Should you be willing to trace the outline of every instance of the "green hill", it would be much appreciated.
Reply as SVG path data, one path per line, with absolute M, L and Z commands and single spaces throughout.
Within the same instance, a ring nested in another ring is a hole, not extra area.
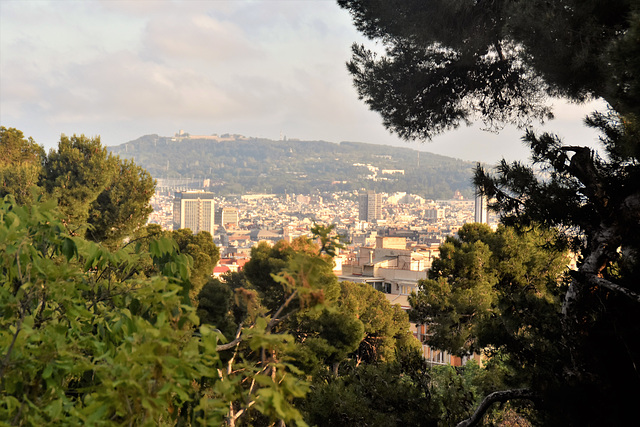
M 354 142 L 333 143 L 324 141 L 274 140 L 239 137 L 232 141 L 163 137 L 156 135 L 147 135 L 130 142 L 107 148 L 112 152 L 126 158 L 133 158 L 137 164 L 145 168 L 156 178 L 177 178 L 210 179 L 211 186 L 210 190 L 222 195 L 254 192 L 311 194 L 320 191 L 349 191 L 363 189 L 390 192 L 404 191 L 431 199 L 451 198 L 456 190 L 470 198 L 473 194 L 471 180 L 474 163 L 406 148 Z M 401 170 L 405 173 L 383 173 L 382 170 Z M 378 169 L 375 173 L 367 165 Z

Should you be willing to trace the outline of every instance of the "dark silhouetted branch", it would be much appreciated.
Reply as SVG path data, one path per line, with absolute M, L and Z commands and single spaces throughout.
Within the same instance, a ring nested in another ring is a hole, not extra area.
M 533 400 L 536 398 L 535 394 L 528 389 L 513 389 L 509 390 L 499 391 L 492 393 L 485 397 L 471 417 L 459 423 L 456 427 L 469 427 L 478 425 L 484 415 L 493 403 L 500 402 L 505 402 L 510 400 L 521 399 Z

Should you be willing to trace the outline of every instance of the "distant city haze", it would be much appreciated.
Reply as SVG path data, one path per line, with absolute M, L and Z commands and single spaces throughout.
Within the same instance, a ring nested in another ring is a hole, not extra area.
M 352 42 L 371 44 L 356 31 L 347 12 L 331 1 L 141 1 L 30 1 L 2 0 L 0 6 L 0 121 L 3 126 L 19 128 L 48 149 L 56 146 L 61 134 L 101 135 L 103 145 L 117 145 L 147 134 L 172 135 L 180 129 L 196 135 L 235 133 L 258 138 L 280 139 L 284 137 L 335 142 L 348 141 L 401 146 L 473 161 L 496 163 L 503 156 L 510 160 L 526 160 L 529 152 L 520 141 L 522 130 L 507 128 L 497 134 L 482 131 L 480 124 L 450 132 L 424 144 L 399 140 L 382 126 L 380 117 L 359 100 L 346 68 Z M 570 106 L 556 99 L 556 119 L 543 126 L 534 122 L 534 129 L 557 132 L 571 145 L 595 145 L 598 136 L 582 125 L 582 118 L 597 105 Z

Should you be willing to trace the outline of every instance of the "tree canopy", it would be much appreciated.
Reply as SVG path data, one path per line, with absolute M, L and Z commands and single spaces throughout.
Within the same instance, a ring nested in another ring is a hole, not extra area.
M 19 204 L 30 204 L 35 194 L 56 199 L 59 207 L 65 216 L 64 223 L 73 234 L 87 236 L 90 240 L 114 246 L 121 244 L 124 238 L 132 235 L 134 231 L 143 226 L 152 210 L 149 202 L 154 193 L 155 183 L 150 174 L 133 162 L 108 153 L 98 137 L 90 138 L 83 135 L 61 136 L 57 150 L 53 149 L 48 153 L 31 138 L 24 138 L 23 133 L 15 128 L 0 127 L 0 146 L 6 155 L 0 161 L 0 197 L 11 193 Z
M 257 312 L 277 320 L 273 325 L 272 332 L 291 334 L 294 339 L 290 346 L 280 352 L 278 358 L 288 361 L 306 375 L 311 382 L 311 388 L 305 400 L 297 403 L 307 420 L 320 425 L 331 420 L 336 423 L 348 421 L 352 414 L 361 413 L 352 420 L 360 420 L 358 425 L 370 425 L 374 422 L 394 421 L 391 425 L 404 425 L 400 420 L 420 419 L 418 408 L 410 404 L 415 401 L 430 403 L 428 376 L 403 377 L 416 369 L 425 372 L 424 361 L 419 352 L 419 345 L 410 332 L 408 316 L 399 306 L 392 306 L 383 294 L 368 285 L 345 282 L 338 283 L 332 271 L 332 259 L 326 255 L 332 253 L 335 242 L 326 238 L 328 234 L 317 228 L 322 241 L 320 246 L 303 237 L 288 243 L 281 241 L 272 247 L 262 243 L 252 250 L 252 256 L 242 272 L 227 274 L 223 281 L 213 279 L 205 285 L 199 295 L 198 314 L 203 322 L 217 326 L 231 339 L 239 325 L 250 323 Z M 352 384 L 365 378 L 373 383 L 378 379 L 388 379 L 397 374 L 388 388 L 369 389 L 366 385 L 360 388 Z M 293 288 L 289 285 L 291 268 L 296 264 L 307 272 L 302 281 L 303 287 Z M 359 397 L 356 393 L 376 397 L 359 399 L 359 404 L 349 409 L 350 416 L 339 414 Z M 326 407 L 327 400 L 337 401 L 347 395 L 351 396 L 332 411 Z M 412 407 L 412 412 L 401 415 L 394 402 L 404 401 L 404 407 Z M 384 410 L 379 408 L 380 401 L 389 399 L 387 392 L 395 392 L 395 400 L 386 402 Z M 243 353 L 246 359 L 259 358 L 258 354 Z
M 535 228 L 521 234 L 512 229 L 500 226 L 495 233 L 485 224 L 465 224 L 455 237 L 449 237 L 440 248 L 440 257 L 434 261 L 427 280 L 421 281 L 418 293 L 410 298 L 412 318 L 420 323 L 428 325 L 430 334 L 429 344 L 461 356 L 482 352 L 487 349 L 497 350 L 506 347 L 510 354 L 525 354 L 517 363 L 523 364 L 543 352 L 539 347 L 549 347 L 549 342 L 557 338 L 553 323 L 557 321 L 560 310 L 562 292 L 567 287 L 563 280 L 563 273 L 570 260 L 567 253 L 557 248 L 557 233 L 545 232 Z
M 0 360 L 0 418 L 13 424 L 94 424 L 109 419 L 119 423 L 151 424 L 179 416 L 177 410 L 184 402 L 199 403 L 190 382 L 195 378 L 215 375 L 216 358 L 216 335 L 203 329 L 201 339 L 192 338 L 184 325 L 198 323 L 192 309 L 182 304 L 176 293 L 185 277 L 177 274 L 172 277 L 146 277 L 136 274 L 136 264 L 140 258 L 168 253 L 177 267 L 188 260 L 177 255 L 173 246 L 165 241 L 155 255 L 136 252 L 132 247 L 111 252 L 92 242 L 68 234 L 53 203 L 17 206 L 8 195 L 0 207 L 0 272 L 1 323 L 0 338 L 2 352 Z M 167 412 L 169 407 L 177 408 L 172 415 Z
M 25 138 L 22 132 L 14 128 L 5 128 L 3 125 L 0 129 L 0 146 L 2 154 L 0 158 L 0 196 L 3 197 L 8 194 L 13 194 L 16 200 L 20 203 L 28 203 L 32 198 L 31 190 L 37 186 L 40 178 L 42 162 L 45 156 L 45 152 L 44 148 L 36 144 L 32 138 Z
M 417 1 L 339 0 L 339 4 L 351 12 L 356 27 L 368 37 L 381 42 L 386 52 L 380 56 L 358 45 L 348 66 L 360 97 L 375 111 L 379 112 L 388 129 L 407 139 L 428 139 L 440 132 L 474 120 L 482 120 L 492 129 L 508 122 L 526 126 L 530 120 L 549 117 L 546 96 L 560 96 L 576 102 L 596 97 L 607 101 L 608 110 L 591 113 L 584 122 L 600 132 L 603 150 L 600 154 L 584 146 L 582 142 L 547 133 L 539 135 L 528 128 L 522 140 L 531 148 L 531 164 L 501 162 L 492 172 L 478 166 L 474 182 L 506 224 L 523 230 L 533 226 L 556 230 L 577 255 L 577 267 L 561 297 L 562 303 L 553 324 L 559 325 L 557 340 L 549 342 L 561 356 L 556 367 L 557 387 L 541 387 L 532 381 L 527 384 L 537 397 L 536 406 L 548 416 L 547 422 L 577 425 L 615 425 L 636 421 L 635 403 L 640 399 L 640 328 L 640 290 L 637 279 L 640 272 L 640 142 L 639 120 L 640 116 L 640 3 L 636 0 L 548 1 Z M 485 271 L 478 265 L 468 270 L 447 267 L 457 280 L 441 279 L 427 284 L 438 320 L 463 327 L 456 346 L 468 341 L 475 323 L 461 323 L 455 317 L 476 312 L 451 301 L 462 293 L 464 280 L 491 289 L 492 283 L 499 283 L 498 270 Z M 490 246 L 482 242 L 450 249 L 463 259 L 466 253 L 475 255 L 468 262 L 490 259 Z M 520 388 L 488 394 L 486 402 L 533 396 Z M 528 329 L 536 319 L 514 312 L 518 327 Z M 476 293 L 475 310 L 491 304 L 491 294 Z M 534 364 L 529 367 L 532 378 L 544 369 Z M 465 425 L 479 422 L 484 410 L 480 410 Z M 532 316 L 547 312 L 539 306 Z
M 450 372 L 448 381 L 433 380 L 410 329 L 406 313 L 368 285 L 336 282 L 331 258 L 340 246 L 331 227 L 313 227 L 318 243 L 306 238 L 255 247 L 245 272 L 229 274 L 222 282 L 209 276 L 220 255 L 208 232 L 193 235 L 189 230 L 163 231 L 157 226 L 137 226 L 145 216 L 146 190 L 152 189 L 150 177 L 136 165 L 107 154 L 97 138 L 62 137 L 59 148 L 48 153 L 14 129 L 3 129 L 2 142 L 8 153 L 3 184 L 6 195 L 0 207 L 0 373 L 0 418 L 14 424 L 258 425 L 348 422 L 363 425 L 434 425 L 439 418 L 453 419 L 455 413 L 468 415 L 475 398 L 457 372 Z M 453 412 L 442 402 L 462 399 L 465 403 Z M 25 167 L 32 181 L 10 172 Z M 20 186 L 34 183 L 33 191 L 19 193 Z
M 561 387 L 557 382 L 563 359 L 569 357 L 564 347 L 557 345 L 562 335 L 561 313 L 562 297 L 567 287 L 567 277 L 564 273 L 569 262 L 568 252 L 562 249 L 562 241 L 557 232 L 536 228 L 521 232 L 501 225 L 495 232 L 483 224 L 465 224 L 456 237 L 449 237 L 441 247 L 440 259 L 435 260 L 428 279 L 421 282 L 417 293 L 410 296 L 412 320 L 427 326 L 430 335 L 428 341 L 429 345 L 462 356 L 477 352 L 494 359 L 486 370 L 492 373 L 497 384 L 515 387 L 530 387 L 540 390 Z
M 0 419 L 19 424 L 234 425 L 273 425 L 276 421 L 305 425 L 301 402 L 316 374 L 336 372 L 366 341 L 367 363 L 391 361 L 398 350 L 412 347 L 407 315 L 361 284 L 341 287 L 332 271 L 332 257 L 339 246 L 330 228 L 315 227 L 320 246 L 305 238 L 255 248 L 246 273 L 229 275 L 224 283 L 210 278 L 220 253 L 207 232 L 192 234 L 190 230 L 164 231 L 157 226 L 138 227 L 137 221 L 145 214 L 132 211 L 145 204 L 148 174 L 132 163 L 107 154 L 97 138 L 62 137 L 59 149 L 47 155 L 17 130 L 3 130 L 3 142 L 9 149 L 8 167 L 33 166 L 35 194 L 16 203 L 11 172 L 6 173 L 7 193 L 0 207 L 0 369 Z M 346 306 L 340 305 L 341 289 L 349 289 Z M 128 192 L 143 191 L 127 199 Z M 416 395 L 428 397 L 418 389 Z
M 20 205 L 7 195 L 0 205 L 0 396 L 0 419 L 16 425 L 50 424 L 97 425 L 233 425 L 251 408 L 267 426 L 280 420 L 305 426 L 301 412 L 293 406 L 293 400 L 306 395 L 308 382 L 290 361 L 281 357 L 293 343 L 293 337 L 286 332 L 272 333 L 279 318 L 254 310 L 231 343 L 214 326 L 200 325 L 195 309 L 182 291 L 189 286 L 192 258 L 181 252 L 175 240 L 162 236 L 114 250 L 69 233 L 53 200 Z M 309 292 L 306 286 L 315 281 L 306 269 L 317 261 L 311 257 L 299 257 L 296 264 L 289 264 L 279 273 L 289 289 L 304 296 Z M 309 310 L 319 303 L 317 299 L 303 297 Z
M 237 325 L 242 323 L 250 314 L 242 295 L 253 292 L 257 306 L 252 310 L 267 313 L 274 313 L 279 310 L 279 315 L 283 320 L 278 327 L 291 333 L 300 345 L 291 353 L 301 368 L 310 373 L 318 369 L 328 369 L 337 374 L 341 363 L 350 360 L 360 363 L 372 363 L 394 361 L 397 351 L 417 351 L 417 343 L 409 331 L 408 316 L 399 306 L 392 306 L 382 294 L 369 286 L 347 282 L 339 283 L 332 270 L 332 260 L 314 243 L 305 238 L 299 238 L 290 243 L 281 241 L 272 246 L 262 243 L 252 249 L 252 256 L 242 272 L 227 275 L 224 283 L 214 279 L 205 286 L 199 296 L 200 304 L 198 312 L 203 319 L 223 325 Z M 280 275 L 284 268 L 302 255 L 315 258 L 316 262 L 309 275 L 314 277 L 314 285 L 303 299 L 291 288 L 281 283 Z M 311 310 L 307 308 L 309 298 L 323 302 L 322 310 Z M 332 242 L 325 247 L 330 250 Z M 228 326 L 224 330 L 232 331 Z
M 547 101 L 549 95 L 581 100 L 597 97 L 604 98 L 616 111 L 638 113 L 638 47 L 637 0 L 594 1 L 471 1 L 338 0 L 339 4 L 351 13 L 356 27 L 367 37 L 382 43 L 386 51 L 381 56 L 361 45 L 353 45 L 353 57 L 348 66 L 359 95 L 373 110 L 381 114 L 386 127 L 406 139 L 428 139 L 438 133 L 475 120 L 482 120 L 489 129 L 498 129 L 506 123 L 526 126 L 533 119 L 545 119 L 553 116 Z

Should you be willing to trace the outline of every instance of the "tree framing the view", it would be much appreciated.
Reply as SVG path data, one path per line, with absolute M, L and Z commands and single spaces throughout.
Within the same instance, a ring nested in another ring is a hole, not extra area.
M 357 29 L 385 47 L 381 56 L 356 44 L 348 66 L 360 98 L 381 115 L 385 126 L 402 138 L 427 140 L 439 133 L 479 119 L 493 130 L 510 123 L 526 128 L 530 120 L 550 118 L 552 113 L 545 100 L 551 95 L 577 101 L 600 98 L 608 103 L 608 110 L 589 114 L 585 124 L 599 130 L 604 151 L 601 155 L 575 141 L 565 146 L 559 136 L 545 133 L 539 136 L 527 128 L 523 140 L 531 147 L 532 164 L 501 162 L 493 173 L 478 167 L 474 181 L 482 193 L 493 200 L 491 207 L 499 212 L 503 223 L 523 229 L 532 226 L 556 229 L 580 258 L 563 295 L 561 309 L 554 322 L 562 333 L 555 348 L 562 356 L 553 372 L 539 373 L 560 378 L 555 387 L 541 388 L 530 382 L 525 393 L 521 389 L 503 390 L 488 396 L 486 401 L 533 397 L 545 421 L 567 425 L 615 425 L 638 419 L 635 407 L 640 398 L 640 284 L 640 128 L 640 3 L 636 0 L 598 1 L 422 1 L 338 0 L 339 5 L 350 11 Z M 478 412 L 465 423 L 478 423 L 488 405 L 481 405 Z
M 413 319 L 428 326 L 433 346 L 461 356 L 482 350 L 488 357 L 483 365 L 429 367 L 410 331 L 407 313 L 365 284 L 339 283 L 332 270 L 338 239 L 331 226 L 311 229 L 320 245 L 308 238 L 255 247 L 244 271 L 226 275 L 223 282 L 209 276 L 220 255 L 209 233 L 165 232 L 156 226 L 146 226 L 155 180 L 134 162 L 110 155 L 97 137 L 62 135 L 57 148 L 47 152 L 17 129 L 0 126 L 0 423 L 18 425 L 357 425 L 368 426 L 513 424 L 564 425 L 623 425 L 637 423 L 637 403 L 640 399 L 640 56 L 640 0 L 341 0 L 337 3 L 351 12 L 356 28 L 385 47 L 382 55 L 356 45 L 348 66 L 360 97 L 381 116 L 386 127 L 405 139 L 428 140 L 438 133 L 480 120 L 491 131 L 508 124 L 521 126 L 532 154 L 532 164 L 501 162 L 493 171 L 477 167 L 474 183 L 500 215 L 502 224 L 496 230 L 470 223 L 441 247 L 441 257 L 411 298 Z M 548 97 L 562 97 L 576 102 L 602 98 L 609 108 L 587 116 L 586 124 L 600 131 L 603 150 L 599 154 L 576 141 L 530 131 L 528 123 L 552 118 Z M 565 268 L 567 253 L 575 257 L 575 269 Z

